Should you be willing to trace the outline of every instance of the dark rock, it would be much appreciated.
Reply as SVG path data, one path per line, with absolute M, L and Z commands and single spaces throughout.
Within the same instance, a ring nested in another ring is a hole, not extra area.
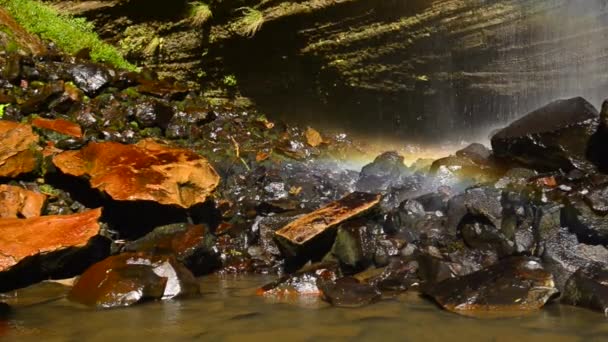
M 546 106 L 526 115 L 500 131 L 492 137 L 492 147 L 496 157 L 506 161 L 518 163 L 527 167 L 541 171 L 550 171 L 579 169 L 585 171 L 594 169 L 594 165 L 586 158 L 590 139 L 597 129 L 599 118 L 597 110 L 583 98 L 578 97 L 573 99 L 555 101 Z
M 418 268 L 419 266 L 417 261 L 408 261 L 400 258 L 398 259 L 394 259 L 387 265 L 379 276 L 371 280 L 371 284 L 373 285 L 382 291 L 405 291 L 409 289 L 420 282 L 418 275 Z
M 20 109 L 23 114 L 29 114 L 44 111 L 53 99 L 62 94 L 64 90 L 64 85 L 63 81 L 58 81 L 56 82 L 48 83 L 43 87 L 27 98 L 25 102 L 21 104 Z
M 492 154 L 492 152 L 485 146 L 481 144 L 477 143 L 473 143 L 455 153 L 456 157 L 466 158 L 478 164 L 487 164 Z
M 413 199 L 420 203 L 426 212 L 438 212 L 446 213 L 449 199 L 451 194 L 445 191 L 438 191 L 419 196 Z
M 123 247 L 123 251 L 136 252 L 165 253 L 175 255 L 178 261 L 182 263 L 196 276 L 208 273 L 219 267 L 220 263 L 218 253 L 215 249 L 215 238 L 209 231 L 208 227 L 201 224 L 197 225 L 185 224 L 173 224 L 167 226 L 159 227 L 140 239 L 128 243 Z
M 500 256 L 506 256 L 512 254 L 514 250 L 514 244 L 509 237 L 504 234 L 501 228 L 497 227 L 489 221 L 484 216 L 477 216 L 477 217 L 470 215 L 465 217 L 461 222 L 459 226 L 459 230 L 465 243 L 471 248 L 476 249 L 497 251 Z
M 21 62 L 22 58 L 19 54 L 13 53 L 8 55 L 6 59 L 0 75 L 2 79 L 7 81 L 13 83 L 19 80 L 21 73 Z
M 386 191 L 390 188 L 400 185 L 405 177 L 409 175 L 410 171 L 404 163 L 404 158 L 396 152 L 385 152 L 379 156 L 371 163 L 363 167 L 360 174 L 360 177 L 356 185 L 357 191 L 369 192 L 372 193 L 381 193 Z
M 503 315 L 516 315 L 539 309 L 558 292 L 554 285 L 553 278 L 551 274 L 543 269 L 542 265 L 534 259 L 523 257 L 512 257 L 487 268 L 462 277 L 448 279 L 436 284 L 432 284 L 423 289 L 424 293 L 432 298 L 446 310 L 465 315 L 474 316 Z
M 200 289 L 196 280 L 190 271 L 177 261 L 172 255 L 154 255 L 147 253 L 124 253 L 119 255 L 112 256 L 92 266 L 83 273 L 69 293 L 68 298 L 73 301 L 86 305 L 102 308 L 108 308 L 128 306 L 147 299 L 165 299 L 200 294 Z
M 571 232 L 575 233 L 580 242 L 595 245 L 608 245 L 608 215 L 605 213 L 595 212 L 582 200 L 572 197 L 567 202 L 562 211 L 561 219 L 563 226 L 568 227 Z M 601 207 L 603 199 L 592 201 L 592 207 Z
M 339 226 L 334 243 L 329 253 L 339 261 L 343 268 L 351 270 L 360 270 L 365 268 L 372 263 L 375 251 L 375 244 L 371 234 L 371 228 L 362 220 L 345 223 Z
M 605 264 L 591 263 L 581 268 L 574 273 L 567 282 L 563 291 L 560 302 L 572 305 L 584 307 L 599 311 L 608 315 L 608 266 Z
M 322 292 L 324 300 L 337 307 L 346 307 L 350 308 L 361 307 L 375 302 L 381 299 L 381 292 L 373 286 L 365 283 L 360 283 L 357 279 L 350 277 L 345 277 L 332 281 L 326 281 L 322 279 L 317 281 L 317 285 Z
M 113 80 L 113 71 L 103 66 L 91 63 L 84 63 L 82 64 L 77 64 L 69 66 L 67 71 L 71 76 L 75 84 L 89 96 L 96 95 L 99 91 Z
M 317 263 L 304 268 L 291 275 L 286 275 L 273 282 L 266 285 L 257 290 L 257 294 L 267 297 L 278 298 L 283 298 L 287 297 L 296 298 L 310 296 L 317 296 L 321 295 L 321 291 L 317 285 L 320 279 L 327 281 L 333 281 L 339 277 L 339 271 L 337 264 L 325 263 Z
M 166 129 L 174 115 L 174 111 L 172 107 L 166 103 L 156 100 L 147 99 L 138 102 L 135 106 L 134 111 L 135 118 L 141 127 L 152 127 L 156 126 L 161 128 Z
M 594 211 L 599 214 L 604 215 L 608 214 L 608 186 L 605 185 L 591 190 L 584 196 L 584 200 L 590 208 Z
M 551 234 L 545 233 L 545 238 L 542 243 L 542 258 L 543 264 L 554 276 L 555 283 L 557 288 L 563 291 L 566 282 L 575 271 L 591 262 L 596 262 L 604 265 L 608 265 L 608 250 L 603 246 L 593 246 L 579 243 L 575 235 L 571 233 L 565 228 L 561 228 L 558 226 Z
M 441 170 L 448 170 L 461 179 L 469 179 L 478 183 L 497 179 L 503 172 L 491 157 L 491 152 L 484 146 L 478 143 L 474 143 L 461 150 L 458 151 L 453 155 L 439 159 L 433 162 L 429 171 L 432 174 L 437 174 Z

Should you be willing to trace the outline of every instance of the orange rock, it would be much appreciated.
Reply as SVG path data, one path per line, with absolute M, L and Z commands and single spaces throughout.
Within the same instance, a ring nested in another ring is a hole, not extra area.
M 44 129 L 52 130 L 52 131 L 66 135 L 77 138 L 82 138 L 83 135 L 81 127 L 77 124 L 63 119 L 51 119 L 37 118 L 32 121 L 32 126 Z
M 185 149 L 175 148 L 160 144 L 150 140 L 143 140 L 135 145 L 126 145 L 113 142 L 91 143 L 79 151 L 66 151 L 54 157 L 53 162 L 62 172 L 75 176 L 89 176 L 91 186 L 105 192 L 116 200 L 130 201 L 145 200 L 168 205 L 176 205 L 184 208 L 188 208 L 196 204 L 203 203 L 219 183 L 220 177 L 207 160 L 194 152 Z
M 33 54 L 44 54 L 47 50 L 45 45 L 34 35 L 28 33 L 22 26 L 17 23 L 7 11 L 0 7 L 0 27 L 4 26 L 8 27 L 8 31 L 12 33 L 12 37 L 17 43 L 20 47 Z
M 38 143 L 39 137 L 33 133 L 31 126 L 9 121 L 0 121 L 0 177 L 15 177 L 21 174 L 32 172 L 36 168 L 37 162 L 37 152 L 34 146 Z
M 310 127 L 308 127 L 305 132 L 306 139 L 308 144 L 312 147 L 316 147 L 320 145 L 324 142 L 322 137 L 320 133 L 316 130 Z
M 294 256 L 299 253 L 297 252 L 310 242 L 320 236 L 329 229 L 343 222 L 369 210 L 376 206 L 380 201 L 381 195 L 359 192 L 355 192 L 337 201 L 332 202 L 326 206 L 306 215 L 300 217 L 275 232 L 275 236 L 282 247 L 282 251 L 290 256 Z
M 0 271 L 6 271 L 27 257 L 78 247 L 84 247 L 92 237 L 98 235 L 100 228 L 98 221 L 101 215 L 101 208 L 81 213 L 69 215 L 44 216 L 25 219 L 9 218 L 0 218 Z
M 43 194 L 27 190 L 20 187 L 7 185 L 0 185 L 0 218 L 16 218 L 20 215 L 25 218 L 28 218 L 40 216 L 43 207 L 46 200 L 47 196 Z

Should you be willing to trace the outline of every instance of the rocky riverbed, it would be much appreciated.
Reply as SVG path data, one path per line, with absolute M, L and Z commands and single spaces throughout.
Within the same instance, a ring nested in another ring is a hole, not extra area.
M 152 71 L 129 72 L 90 62 L 85 50 L 76 57 L 59 54 L 52 46 L 34 55 L 7 51 L 0 52 L 0 286 L 6 314 L 10 316 L 11 291 L 50 279 L 74 279 L 66 297 L 74 303 L 102 309 L 129 306 L 147 301 L 206 296 L 195 276 L 261 274 L 277 278 L 256 290 L 257 295 L 279 301 L 288 298 L 319 298 L 336 307 L 362 307 L 408 293 L 419 294 L 448 311 L 475 317 L 508 317 L 539 310 L 551 302 L 580 306 L 603 313 L 608 313 L 608 162 L 603 149 L 608 139 L 608 103 L 599 111 L 582 97 L 558 100 L 525 115 L 493 135 L 490 148 L 476 143 L 441 159 L 405 165 L 403 156 L 389 150 L 358 171 L 343 162 L 360 151 L 356 142 L 342 134 L 332 135 L 313 129 L 272 122 L 252 109 L 210 101 L 171 78 L 159 79 Z

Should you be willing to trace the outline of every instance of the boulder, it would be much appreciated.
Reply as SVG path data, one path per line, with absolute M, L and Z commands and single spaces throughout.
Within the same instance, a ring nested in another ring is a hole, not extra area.
M 424 289 L 425 294 L 435 299 L 437 303 L 445 309 L 460 314 L 470 316 L 505 316 L 518 315 L 540 309 L 559 291 L 555 288 L 552 275 L 544 270 L 539 261 L 525 257 L 514 257 L 503 260 L 492 266 L 462 277 L 448 279 L 436 284 L 432 284 Z
M 400 185 L 403 182 L 403 178 L 407 176 L 411 173 L 404 163 L 404 157 L 395 152 L 385 152 L 377 157 L 373 162 L 363 167 L 356 185 L 357 191 L 376 193 L 381 193 L 387 191 L 392 187 Z
M 593 170 L 594 166 L 587 158 L 587 153 L 590 141 L 597 129 L 599 121 L 599 113 L 591 104 L 582 98 L 577 97 L 569 99 L 556 101 L 528 114 L 504 128 L 494 135 L 491 140 L 494 155 L 499 159 L 517 164 L 540 171 L 550 171 L 579 169 L 585 171 Z
M 333 202 L 311 213 L 302 216 L 275 232 L 275 237 L 283 254 L 288 257 L 302 257 L 306 254 L 315 253 L 320 253 L 325 254 L 333 242 L 333 238 L 336 226 L 345 221 L 362 214 L 372 209 L 380 202 L 381 196 L 362 192 L 356 192 L 348 195 L 339 200 Z
M 322 292 L 324 300 L 337 307 L 345 307 L 352 308 L 361 307 L 375 302 L 381 299 L 381 292 L 372 285 L 360 282 L 356 278 L 350 277 L 345 277 L 334 280 L 328 280 L 320 279 L 317 281 L 317 285 Z
M 143 140 L 134 145 L 127 145 L 113 142 L 91 143 L 79 151 L 66 151 L 54 157 L 53 162 L 63 173 L 74 176 L 87 176 L 92 187 L 105 192 L 115 200 L 124 201 L 149 201 L 186 208 L 205 202 L 207 198 L 219 184 L 220 178 L 214 169 L 205 158 L 190 150 L 175 148 L 160 144 L 150 140 Z
M 80 273 L 87 267 L 108 252 L 107 244 L 103 244 L 95 239 L 100 234 L 100 226 L 98 222 L 101 215 L 101 208 L 71 215 L 61 215 L 34 217 L 26 219 L 10 218 L 0 218 L 0 292 L 26 286 L 45 279 L 60 277 L 70 277 Z
M 598 311 L 608 315 L 608 265 L 595 263 L 590 263 L 576 271 L 569 279 L 566 284 L 561 297 L 561 302 L 572 305 L 584 307 Z
M 202 224 L 195 225 L 189 224 L 174 224 L 166 226 L 159 227 L 140 239 L 128 243 L 124 246 L 123 251 L 136 252 L 164 253 L 174 255 L 178 261 L 182 263 L 195 275 L 200 275 L 208 273 L 219 267 L 220 263 L 218 254 L 214 247 L 216 239 L 210 232 L 208 227 Z
M 601 209 L 603 199 L 595 199 L 595 194 L 591 193 L 587 195 L 593 196 L 591 201 L 587 200 L 588 203 L 578 198 L 573 197 L 569 198 L 562 210 L 561 219 L 563 226 L 568 227 L 570 231 L 577 235 L 578 241 L 593 245 L 608 245 L 608 213 L 594 209 Z
M 200 294 L 200 289 L 198 283 L 190 271 L 172 256 L 165 254 L 154 254 L 142 252 L 136 253 L 124 253 L 109 257 L 91 266 L 81 275 L 68 295 L 68 299 L 89 306 L 94 306 L 100 308 L 108 308 L 128 306 L 147 299 L 167 299 Z
M 32 130 L 31 126 L 14 122 L 0 120 L 0 177 L 15 177 L 25 173 L 29 173 L 35 170 L 38 162 L 38 155 L 36 148 L 39 138 Z
M 47 198 L 47 196 L 43 194 L 25 189 L 17 186 L 5 185 L 0 185 L 0 218 L 30 218 L 40 216 Z

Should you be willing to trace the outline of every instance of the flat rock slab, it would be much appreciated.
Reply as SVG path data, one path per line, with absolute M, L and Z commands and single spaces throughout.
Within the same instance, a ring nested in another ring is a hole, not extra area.
M 85 271 L 75 284 L 67 297 L 71 300 L 85 305 L 106 308 L 128 306 L 147 299 L 170 299 L 178 296 L 195 295 L 200 293 L 199 285 L 194 277 L 174 256 L 167 254 L 154 254 L 142 252 L 136 253 L 130 252 L 109 257 L 95 264 Z
M 0 185 L 0 218 L 16 218 L 20 217 L 25 218 L 30 218 L 40 216 L 43 207 L 46 201 L 47 196 L 43 194 L 27 190 L 17 186 L 5 185 Z
M 313 212 L 298 218 L 277 231 L 276 230 L 275 236 L 282 247 L 282 251 L 290 256 L 294 256 L 298 253 L 298 249 L 302 247 L 307 246 L 316 238 L 331 228 L 343 222 L 367 211 L 376 206 L 380 201 L 382 195 L 358 192 L 347 195 L 347 196 Z
M 47 129 L 58 133 L 76 138 L 83 138 L 82 128 L 77 124 L 67 120 L 61 119 L 51 119 L 37 118 L 32 121 L 32 126 L 43 129 Z
M 485 269 L 457 278 L 450 278 L 437 284 L 428 286 L 423 292 L 436 300 L 440 306 L 449 311 L 468 316 L 484 317 L 513 316 L 540 309 L 558 291 L 555 287 L 552 275 L 543 269 L 541 264 L 534 259 L 523 257 L 515 257 L 503 260 Z
M 84 247 L 93 237 L 98 235 L 100 228 L 98 221 L 101 215 L 101 208 L 71 215 L 59 215 L 35 217 L 27 219 L 5 218 L 0 219 L 0 272 L 6 271 L 28 257 L 35 256 L 77 247 Z
M 115 200 L 128 201 L 151 201 L 167 205 L 174 205 L 185 208 L 204 202 L 219 184 L 220 177 L 207 160 L 194 152 L 185 149 L 175 148 L 160 144 L 150 140 L 143 140 L 134 145 L 127 145 L 114 142 L 91 143 L 79 151 L 66 151 L 54 157 L 53 162 L 60 170 L 66 174 L 74 176 L 87 176 L 92 187 L 105 192 Z
M 37 165 L 37 155 L 35 147 L 38 143 L 39 137 L 32 131 L 32 127 L 28 125 L 10 121 L 0 121 L 0 177 L 15 177 L 25 173 L 33 172 Z

